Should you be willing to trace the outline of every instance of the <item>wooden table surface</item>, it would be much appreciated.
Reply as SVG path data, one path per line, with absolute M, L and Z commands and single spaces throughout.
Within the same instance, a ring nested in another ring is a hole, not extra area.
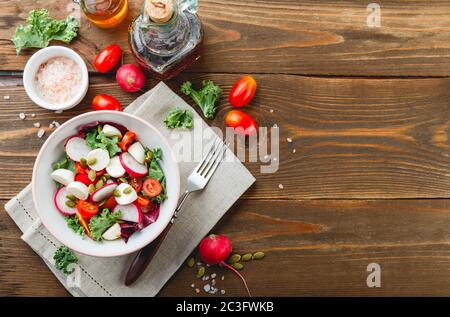
M 245 163 L 257 179 L 256 183 L 234 206 L 213 231 L 230 235 L 237 252 L 266 251 L 266 259 L 248 265 L 243 271 L 254 294 L 260 296 L 341 295 L 450 295 L 450 144 L 448 139 L 450 126 L 450 2 L 435 0 L 402 2 L 390 0 L 381 1 L 381 28 L 367 27 L 367 0 L 286 0 L 274 1 L 200 0 L 200 14 L 205 28 L 205 53 L 201 60 L 178 78 L 167 83 L 176 91 L 184 80 L 190 79 L 197 85 L 204 79 L 211 79 L 223 87 L 224 93 L 218 115 L 211 125 L 222 127 L 225 114 L 231 108 L 226 99 L 231 85 L 243 74 L 252 73 L 258 82 L 257 95 L 248 110 L 262 126 L 276 124 L 280 127 L 280 170 L 275 174 L 261 174 L 257 163 Z M 110 93 L 126 105 L 139 95 L 121 92 L 112 77 L 96 75 L 92 66 L 93 57 L 99 49 L 114 41 L 126 48 L 125 61 L 132 62 L 126 35 L 127 23 L 112 31 L 98 30 L 82 17 L 79 35 L 71 46 L 83 56 L 92 72 L 90 90 L 80 106 L 61 114 L 41 109 L 32 103 L 24 92 L 20 77 L 3 76 L 0 81 L 0 200 L 0 295 L 69 295 L 38 257 L 20 238 L 21 233 L 3 209 L 3 204 L 30 182 L 34 160 L 44 140 L 38 139 L 32 123 L 38 121 L 45 127 L 54 120 L 61 122 L 90 109 L 90 102 L 96 93 Z M 10 39 L 16 27 L 23 23 L 30 9 L 44 7 L 55 17 L 63 19 L 74 6 L 68 1 L 3 0 L 0 4 L 0 71 L 22 71 L 31 51 L 16 57 Z M 160 295 L 195 296 L 189 285 L 195 280 L 192 270 L 183 266 L 167 284 Z M 367 265 L 373 262 L 381 265 L 381 288 L 367 288 Z M 240 283 L 228 272 L 222 285 L 229 295 L 246 295 Z M 141 1 L 131 1 L 130 20 L 139 10 Z M 36 118 L 19 119 L 19 112 L 36 113 Z M 153 87 L 157 82 L 149 79 L 147 88 Z

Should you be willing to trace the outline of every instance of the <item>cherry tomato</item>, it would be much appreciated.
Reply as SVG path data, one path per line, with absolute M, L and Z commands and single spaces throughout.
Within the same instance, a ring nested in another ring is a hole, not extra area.
M 137 205 L 139 205 L 139 207 L 144 208 L 148 207 L 150 205 L 151 201 L 143 196 L 141 195 L 139 195 L 136 201 Z
M 96 111 L 103 110 L 107 110 L 122 111 L 121 105 L 117 99 L 109 95 L 105 94 L 99 94 L 94 97 L 94 98 L 92 102 L 92 108 Z
M 87 223 L 84 217 L 80 214 L 78 210 L 77 209 L 76 214 L 77 218 L 79 222 L 84 229 L 87 235 L 90 236 L 90 231 Z
M 81 165 L 79 162 L 76 162 L 75 165 L 75 169 L 78 174 L 87 174 L 86 168 L 82 166 Z
M 96 177 L 98 178 L 102 176 L 106 173 L 106 169 L 101 170 L 96 172 Z
M 120 60 L 122 55 L 122 48 L 118 45 L 114 44 L 106 47 L 99 52 L 96 57 L 94 61 L 94 66 L 96 70 L 102 73 L 106 73 L 116 66 Z
M 138 194 L 141 191 L 143 183 L 141 179 L 135 178 L 134 177 L 129 180 L 129 184 Z
M 94 183 L 95 179 L 93 182 L 90 178 L 89 180 L 88 174 L 82 173 L 80 173 L 75 176 L 75 181 L 78 181 L 86 185 L 87 186 Z
M 128 150 L 128 149 L 132 144 L 136 138 L 136 134 L 135 133 L 131 131 L 127 131 L 125 135 L 124 135 L 122 139 L 119 143 L 120 148 L 121 148 L 124 152 Z
M 97 214 L 99 210 L 99 208 L 97 204 L 82 200 L 79 200 L 76 207 L 80 215 L 85 219 L 89 219 Z
M 230 104 L 236 107 L 242 107 L 248 104 L 254 97 L 257 86 L 256 82 L 252 76 L 247 75 L 238 80 L 233 86 L 230 92 L 229 96 L 229 100 Z
M 111 212 L 117 204 L 116 200 L 114 196 L 112 196 L 106 200 L 102 207 L 103 208 L 108 208 Z
M 146 180 L 145 180 L 143 184 L 143 189 L 145 194 L 150 197 L 154 197 L 158 196 L 161 192 L 162 190 L 162 186 L 156 179 L 150 178 Z
M 247 136 L 257 133 L 257 129 L 258 127 L 256 123 L 251 116 L 244 112 L 239 110 L 231 110 L 227 115 L 225 119 L 226 125 L 229 127 L 234 128 L 236 133 L 241 134 Z

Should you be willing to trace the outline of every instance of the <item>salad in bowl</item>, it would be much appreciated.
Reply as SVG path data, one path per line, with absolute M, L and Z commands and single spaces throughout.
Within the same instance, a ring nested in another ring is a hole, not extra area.
M 54 132 L 43 146 L 36 162 L 33 177 L 33 191 L 36 207 L 43 223 L 54 236 L 70 248 L 83 253 L 99 256 L 113 256 L 132 252 L 151 242 L 164 228 L 172 217 L 179 194 L 179 177 L 177 164 L 168 145 L 156 129 L 141 119 L 121 112 L 107 111 L 100 111 L 79 116 L 67 122 Z M 48 174 L 41 172 L 47 170 Z

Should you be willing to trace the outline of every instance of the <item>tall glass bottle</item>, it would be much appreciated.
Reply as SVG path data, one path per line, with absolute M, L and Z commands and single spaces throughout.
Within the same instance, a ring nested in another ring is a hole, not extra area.
M 128 0 L 79 0 L 82 10 L 91 23 L 101 28 L 113 28 L 117 26 L 126 18 L 128 11 Z
M 200 49 L 203 37 L 203 29 L 199 18 L 196 13 L 197 11 L 197 0 L 145 0 L 141 14 L 134 20 L 129 30 L 129 42 L 131 50 L 138 64 L 153 75 L 156 79 L 166 80 L 174 77 L 187 67 L 200 58 Z

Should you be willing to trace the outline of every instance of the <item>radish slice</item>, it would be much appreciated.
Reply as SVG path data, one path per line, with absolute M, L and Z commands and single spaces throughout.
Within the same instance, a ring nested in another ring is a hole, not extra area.
M 147 168 L 145 165 L 141 164 L 137 161 L 127 152 L 124 153 L 122 153 L 119 157 L 121 163 L 126 172 L 131 176 L 136 178 L 146 176 L 148 172 Z
M 129 184 L 125 183 L 120 183 L 115 189 L 119 192 L 120 196 L 115 197 L 116 201 L 119 205 L 127 205 L 133 203 L 137 198 L 138 197 L 136 192 Z M 126 195 L 125 191 L 129 191 L 128 195 L 127 193 Z
M 92 201 L 97 202 L 99 202 L 108 198 L 112 195 L 118 184 L 118 183 L 113 182 L 105 185 L 96 190 L 92 193 Z
M 72 171 L 65 169 L 56 169 L 58 170 L 53 171 L 51 175 L 52 179 L 61 184 L 66 186 L 70 183 L 74 181 L 75 177 L 74 171 L 73 173 Z
M 88 153 L 86 158 L 88 162 L 93 159 L 95 159 L 95 163 L 93 164 L 88 164 L 90 168 L 96 171 L 100 171 L 106 168 L 110 162 L 109 152 L 103 149 L 96 149 L 94 150 L 93 150 Z
M 105 124 L 103 127 L 102 132 L 108 137 L 112 137 L 116 136 L 121 137 L 122 135 L 120 131 L 120 130 L 113 126 L 108 124 Z
M 89 194 L 88 191 L 88 187 L 84 184 L 78 181 L 75 181 L 71 183 L 66 187 L 68 193 L 73 195 L 77 198 L 82 200 L 86 200 L 87 199 Z
M 120 160 L 119 156 L 114 156 L 116 157 L 111 158 L 110 162 L 106 168 L 107 173 L 112 177 L 117 178 L 122 177 L 125 173 L 126 172 L 121 163 L 120 164 Z
M 119 219 L 126 221 L 138 223 L 142 223 L 142 213 L 139 206 L 135 205 L 136 204 L 121 205 L 119 204 L 114 208 L 113 212 L 117 212 L 119 210 L 121 211 L 121 215 L 120 215 Z
M 72 136 L 72 137 L 68 139 L 65 146 L 65 150 L 68 157 L 74 161 L 79 162 L 81 158 L 85 158 L 91 150 L 87 145 L 85 139 L 82 138 L 77 136 Z
M 121 228 L 119 224 L 117 223 L 115 223 L 115 224 L 105 231 L 102 236 L 104 240 L 111 240 L 109 241 L 115 240 L 121 237 Z
M 77 210 L 76 207 L 72 208 L 66 205 L 66 201 L 69 199 L 66 196 L 69 194 L 66 187 L 61 187 L 61 188 L 57 190 L 54 196 L 54 203 L 56 208 L 61 214 L 65 216 L 70 215 L 75 215 Z
M 141 164 L 143 164 L 145 159 L 145 151 L 143 147 L 140 142 L 135 142 L 135 143 L 131 145 L 128 149 L 128 151 L 135 160 Z

